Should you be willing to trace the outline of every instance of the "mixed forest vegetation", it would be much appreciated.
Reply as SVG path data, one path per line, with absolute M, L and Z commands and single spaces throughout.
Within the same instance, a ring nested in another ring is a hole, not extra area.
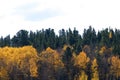
M 9 34 L 8 36 L 7 36 L 3 38 L 2 36 L 0 39 L 0 80 L 120 80 L 120 30 L 118 29 L 112 30 L 114 29 L 108 28 L 107 28 L 97 32 L 91 26 L 87 29 L 84 29 L 83 35 L 79 34 L 79 31 L 74 28 L 74 30 L 69 29 L 67 30 L 62 29 L 60 30 L 58 35 L 57 36 L 53 29 L 43 29 L 39 31 L 34 32 L 25 30 L 21 30 L 16 33 L 11 39 Z

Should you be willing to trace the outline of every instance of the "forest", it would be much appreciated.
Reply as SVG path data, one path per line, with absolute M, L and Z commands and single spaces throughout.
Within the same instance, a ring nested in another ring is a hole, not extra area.
M 23 30 L 18 31 L 12 38 L 8 34 L 5 38 L 1 36 L 0 41 L 0 80 L 120 80 L 120 30 L 118 29 L 114 29 L 114 30 L 110 28 L 103 29 L 100 31 L 95 31 L 95 29 L 90 26 L 88 29 L 84 29 L 83 34 L 80 34 L 78 30 L 75 27 L 72 31 L 69 27 L 68 31 L 63 29 L 59 30 L 59 34 L 56 34 L 54 30 L 50 28 L 48 29 L 37 30 L 36 32 L 31 31 Z

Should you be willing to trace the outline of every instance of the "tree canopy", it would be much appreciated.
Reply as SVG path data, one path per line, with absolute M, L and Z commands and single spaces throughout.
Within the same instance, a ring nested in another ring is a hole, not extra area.
M 31 31 L 23 30 L 18 31 L 13 37 L 8 36 L 4 37 L 1 36 L 0 41 L 0 80 L 119 80 L 120 78 L 120 30 L 118 29 L 112 30 L 114 29 L 108 28 L 96 32 L 95 29 L 90 26 L 88 29 L 84 29 L 83 34 L 79 34 L 79 32 L 75 27 L 72 31 L 70 28 L 67 30 L 61 29 L 57 35 L 54 31 L 55 30 L 50 28 L 48 29 L 37 30 L 36 32 Z

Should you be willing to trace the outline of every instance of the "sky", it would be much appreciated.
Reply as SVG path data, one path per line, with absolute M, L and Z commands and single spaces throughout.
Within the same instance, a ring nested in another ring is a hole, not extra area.
M 0 0 L 0 36 L 2 36 L 4 37 L 10 34 L 12 36 L 16 34 L 19 30 L 24 29 L 30 31 L 30 30 L 34 31 L 43 29 L 52 28 L 54 29 L 56 33 L 62 28 L 67 29 L 69 28 L 74 29 L 75 26 L 76 28 L 79 32 L 81 34 L 86 27 L 87 30 L 89 26 L 92 26 L 97 32 L 97 30 L 101 30 L 109 27 L 115 29 L 115 28 L 120 29 L 120 4 L 119 6 L 120 2 L 119 0 Z

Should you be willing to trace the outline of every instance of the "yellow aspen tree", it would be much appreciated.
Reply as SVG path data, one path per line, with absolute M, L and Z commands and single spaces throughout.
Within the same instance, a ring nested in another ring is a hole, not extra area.
M 92 79 L 90 80 L 99 80 L 98 67 L 97 61 L 96 58 L 92 61 L 91 71 L 92 69 Z
M 80 68 L 85 69 L 87 66 L 87 64 L 89 61 L 90 60 L 89 57 L 87 57 L 86 53 L 82 51 L 76 58 L 75 60 L 75 64 L 74 65 L 79 67 Z
M 11 77 L 16 77 L 17 75 L 21 75 L 28 76 L 30 72 L 31 75 L 29 76 L 33 77 L 37 77 L 37 63 L 36 65 L 38 57 L 37 52 L 32 46 L 25 46 L 24 47 L 14 48 L 12 47 L 8 47 L 0 48 L 0 66 L 1 64 L 0 68 L 1 70 L 0 72 L 5 74 L 3 75 L 4 77 L 6 73 L 6 77 L 8 75 L 7 73 L 11 74 L 13 76 Z M 3 66 L 4 68 L 4 69 L 2 68 Z
M 20 65 L 22 70 L 25 70 L 28 66 L 28 70 L 24 73 L 30 72 L 31 75 L 29 76 L 33 77 L 37 77 L 38 76 L 37 67 L 37 60 L 38 58 L 36 50 L 31 46 L 24 46 L 26 47 L 22 47 L 22 52 L 24 53 L 23 56 L 22 58 L 21 56 L 21 64 Z M 19 59 L 20 59 L 20 58 L 19 57 Z
M 41 52 L 39 56 L 39 62 L 40 68 L 39 66 L 40 70 L 41 74 L 42 72 L 41 76 L 43 76 L 40 78 L 48 80 L 54 80 L 55 79 L 55 75 L 54 74 L 58 73 L 58 71 L 62 69 L 63 67 L 64 69 L 64 65 L 61 59 L 60 55 L 57 51 L 52 49 L 51 49 L 49 46 L 46 50 Z
M 87 76 L 88 77 L 85 72 L 84 70 L 86 69 L 87 65 L 90 60 L 89 57 L 88 58 L 86 54 L 83 50 L 81 53 L 80 51 L 80 54 L 76 57 L 74 65 L 79 68 L 79 74 L 80 74 L 77 80 L 87 80 Z
M 112 56 L 111 59 L 111 63 L 110 70 L 111 74 L 115 75 L 117 78 L 120 77 L 120 60 L 118 56 Z
M 53 66 L 62 66 L 60 67 L 64 66 L 64 65 L 61 60 L 61 58 L 59 54 L 60 53 L 56 53 L 58 52 L 54 50 L 49 47 L 45 50 L 47 51 L 42 51 L 44 52 L 40 53 L 40 60 L 45 61 L 46 61 L 51 64 L 53 64 Z

